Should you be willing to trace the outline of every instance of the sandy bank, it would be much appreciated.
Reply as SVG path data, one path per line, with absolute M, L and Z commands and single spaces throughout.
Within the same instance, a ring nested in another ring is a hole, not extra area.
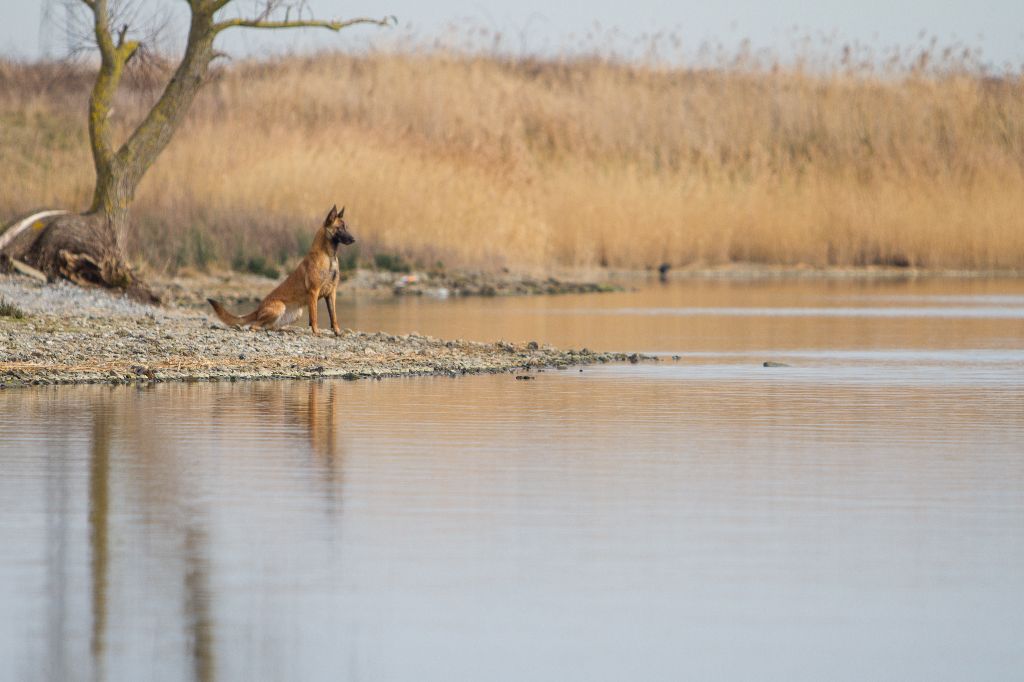
M 277 379 L 338 377 L 349 379 L 514 371 L 641 359 L 636 355 L 558 349 L 533 343 L 520 344 L 446 340 L 416 334 L 396 335 L 345 330 L 339 338 L 327 332 L 317 338 L 302 326 L 281 332 L 255 332 L 232 330 L 212 321 L 210 315 L 175 306 L 152 308 L 96 290 L 87 290 L 63 283 L 44 285 L 27 279 L 0 276 L 0 296 L 27 312 L 25 318 L 0 317 L 0 385 L 5 387 L 48 384 Z

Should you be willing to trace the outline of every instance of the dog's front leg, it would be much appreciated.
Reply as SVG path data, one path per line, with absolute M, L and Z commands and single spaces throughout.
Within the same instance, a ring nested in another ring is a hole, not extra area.
M 341 333 L 339 324 L 337 319 L 336 306 L 336 290 L 332 290 L 327 299 L 327 304 L 332 330 L 335 336 L 340 336 Z
M 317 316 L 318 293 L 315 289 L 308 292 L 308 310 L 309 318 L 312 334 L 319 337 L 319 332 Z

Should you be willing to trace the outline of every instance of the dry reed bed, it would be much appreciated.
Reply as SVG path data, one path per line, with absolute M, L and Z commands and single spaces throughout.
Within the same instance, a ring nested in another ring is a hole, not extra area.
M 926 268 L 1024 269 L 1024 78 L 1020 73 L 992 79 L 969 69 L 895 74 L 837 68 L 815 75 L 797 68 L 660 69 L 592 59 L 538 61 L 434 52 L 407 54 L 329 54 L 232 65 L 221 70 L 197 101 L 187 124 L 145 179 L 137 200 L 133 255 L 158 268 L 243 260 L 256 254 L 281 262 L 301 253 L 320 214 L 335 200 L 345 204 L 364 254 L 396 252 L 426 265 L 542 268 L 598 265 L 619 268 L 737 262 L 826 265 L 904 264 Z M 0 63 L 0 216 L 39 206 L 86 206 L 93 177 L 83 124 L 90 74 L 77 69 Z M 126 127 L 157 93 L 141 73 L 124 87 L 115 115 Z

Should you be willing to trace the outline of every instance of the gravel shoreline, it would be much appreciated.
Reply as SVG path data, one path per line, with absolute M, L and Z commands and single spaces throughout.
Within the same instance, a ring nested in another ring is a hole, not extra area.
M 511 372 L 653 358 L 636 354 L 594 352 L 588 349 L 564 350 L 536 344 L 484 343 L 462 340 L 445 340 L 416 334 L 394 335 L 346 330 L 337 338 L 327 330 L 317 338 L 304 326 L 278 332 L 254 332 L 231 329 L 192 309 L 173 307 L 152 308 L 104 291 L 85 289 L 62 282 L 44 284 L 20 277 L 0 276 L 0 297 L 26 311 L 25 318 L 0 317 L 0 388 L 34 385 L 90 383 L 116 384 L 171 381 L 223 381 L 338 377 L 348 379 Z

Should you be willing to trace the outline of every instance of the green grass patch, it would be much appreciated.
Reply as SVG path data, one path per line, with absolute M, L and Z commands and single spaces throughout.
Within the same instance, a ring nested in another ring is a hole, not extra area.
M 17 319 L 23 319 L 27 315 L 24 310 L 19 307 L 15 304 L 0 296 L 0 317 L 7 317 Z
M 358 269 L 360 253 L 358 246 L 354 246 L 341 249 L 338 254 L 338 260 L 340 271 L 353 271 Z
M 374 264 L 377 269 L 398 273 L 407 273 L 411 271 L 411 265 L 400 256 L 392 254 L 382 253 L 377 253 L 374 257 Z
M 232 267 L 235 271 L 246 272 L 263 276 L 272 279 L 276 279 L 280 277 L 280 272 L 277 267 L 270 263 L 262 255 L 256 255 L 252 256 L 247 259 L 241 254 L 237 254 L 232 262 Z

